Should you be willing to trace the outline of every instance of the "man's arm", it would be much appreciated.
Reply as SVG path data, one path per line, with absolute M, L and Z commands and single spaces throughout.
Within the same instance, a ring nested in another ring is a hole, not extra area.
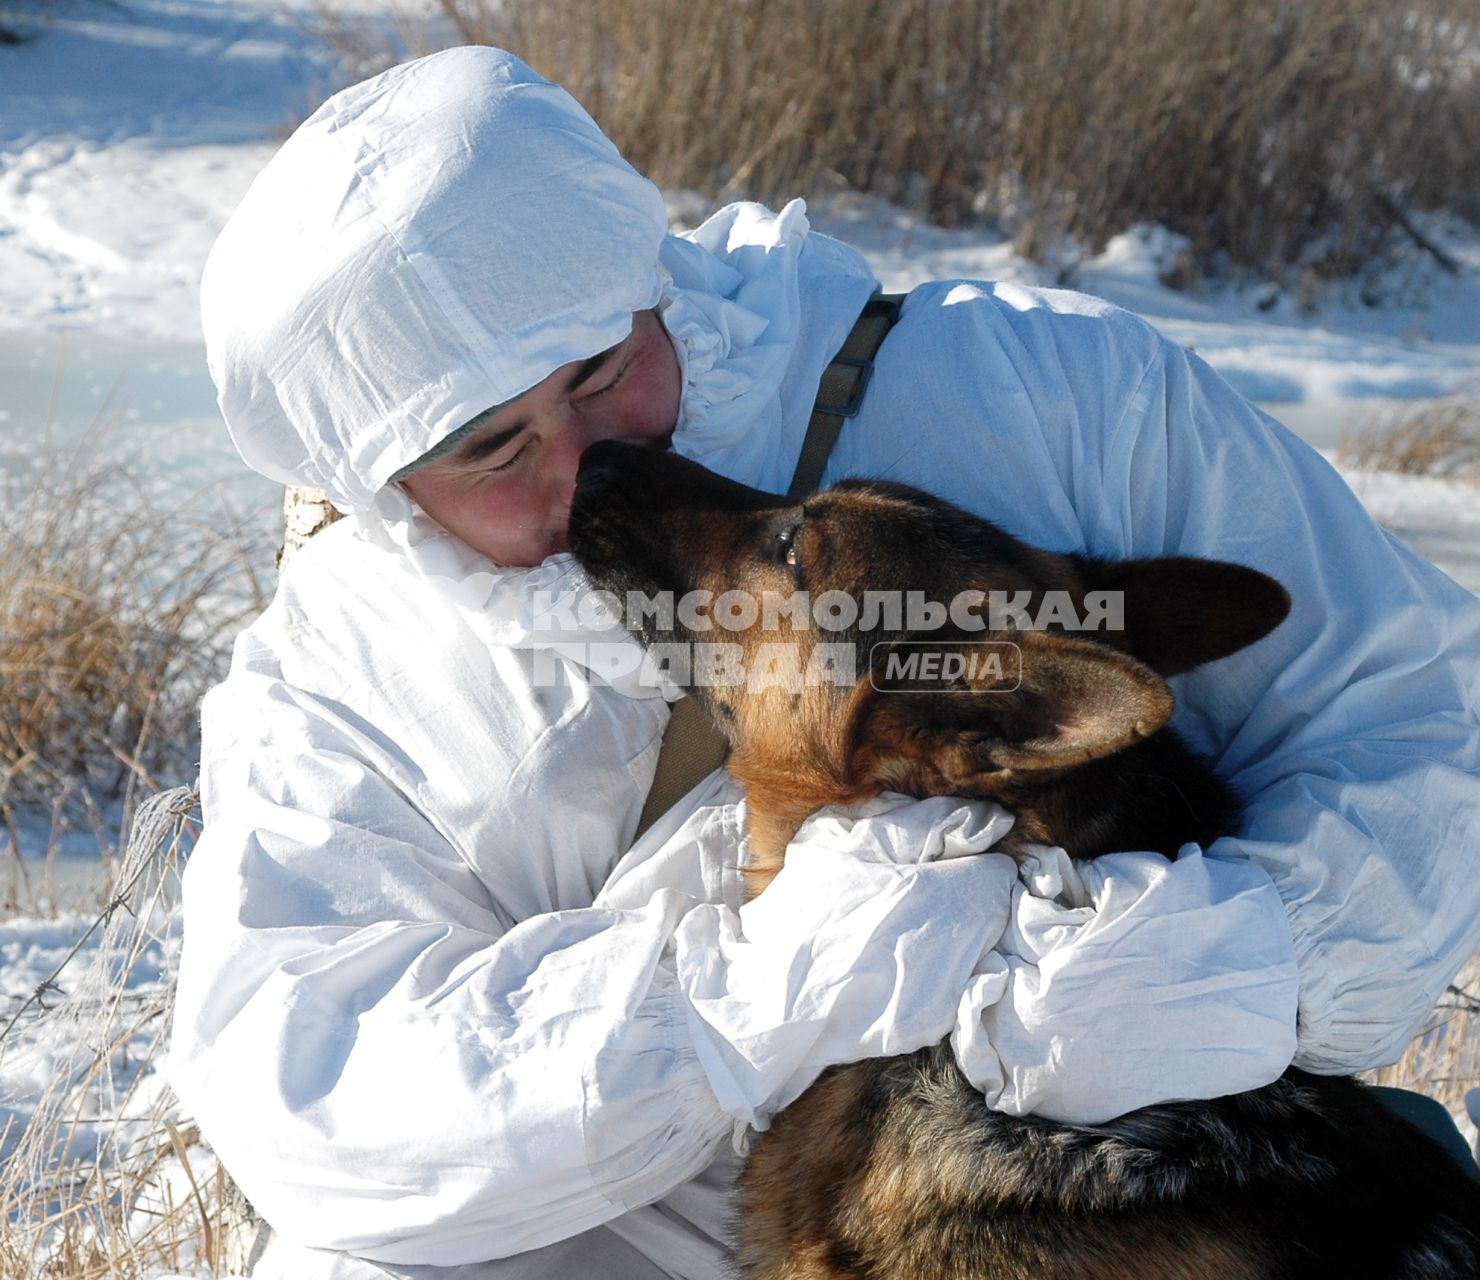
M 1392 1062 L 1421 1028 L 1447 983 L 1480 941 L 1480 602 L 1378 527 L 1334 470 L 1305 444 L 1247 404 L 1198 358 L 1168 343 L 1141 386 L 1107 458 L 1106 486 L 1119 527 L 1110 533 L 1131 554 L 1177 551 L 1239 560 L 1279 578 L 1294 598 L 1291 616 L 1270 637 L 1244 653 L 1174 681 L 1181 706 L 1178 727 L 1212 755 L 1249 804 L 1241 835 L 1213 843 L 1212 856 L 1246 859 L 1269 872 L 1286 907 L 1301 973 L 1298 1064 L 1320 1071 L 1353 1071 Z
M 319 545 L 294 562 L 268 615 L 239 640 L 230 677 L 205 701 L 202 769 L 207 831 L 185 874 L 185 943 L 171 1066 L 176 1088 L 254 1205 L 290 1241 L 396 1262 L 450 1264 L 508 1255 L 574 1234 L 664 1194 L 702 1168 L 737 1120 L 759 1123 L 833 1063 L 939 1040 L 979 954 L 1000 934 L 1011 873 L 1005 859 L 969 857 L 922 863 L 942 802 L 908 805 L 870 836 L 874 859 L 835 857 L 829 887 L 773 885 L 765 900 L 765 941 L 750 940 L 736 911 L 659 884 L 623 906 L 592 906 L 639 805 L 654 707 L 579 678 L 556 688 L 533 678 L 533 656 L 461 634 L 458 607 L 397 577 L 394 562 L 374 559 L 366 589 L 336 598 L 336 578 L 360 572 L 348 545 L 337 559 Z M 733 823 L 717 825 L 713 863 L 734 857 Z M 1001 904 L 956 923 L 951 908 L 964 897 Z M 701 838 L 687 823 L 671 838 L 699 858 Z
M 447 1264 L 513 1253 L 571 1235 L 665 1192 L 702 1169 L 734 1122 L 720 1110 L 685 1029 L 685 1003 L 662 954 L 689 901 L 671 893 L 635 910 L 574 909 L 512 923 L 481 878 L 370 759 L 353 726 L 276 680 L 237 675 L 207 700 L 206 725 L 226 719 L 255 727 L 250 737 L 214 738 L 218 764 L 206 766 L 207 828 L 186 870 L 186 936 L 171 1064 L 172 1082 L 245 1192 L 276 1229 L 297 1242 L 394 1261 Z M 599 1168 L 587 1145 L 600 1134 Z

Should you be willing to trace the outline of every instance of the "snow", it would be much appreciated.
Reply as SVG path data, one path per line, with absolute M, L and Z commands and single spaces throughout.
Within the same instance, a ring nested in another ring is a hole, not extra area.
M 304 33 L 310 16 L 269 5 L 198 0 L 123 0 L 61 0 L 55 20 L 35 25 L 36 39 L 0 50 L 0 81 L 5 87 L 0 119 L 0 270 L 5 328 L 38 331 L 71 328 L 129 336 L 195 337 L 198 272 L 215 233 L 279 138 L 332 86 L 332 58 Z
M 100 423 L 112 425 L 106 448 L 149 467 L 165 463 L 192 487 L 210 489 L 272 530 L 279 491 L 240 468 L 218 421 L 199 338 L 196 301 L 201 266 L 215 233 L 279 140 L 346 76 L 316 30 L 314 11 L 265 0 L 58 0 L 54 5 L 7 11 L 0 24 L 22 22 L 33 40 L 0 47 L 0 470 L 17 472 L 40 451 Z M 1462 266 L 1456 277 L 1416 251 L 1320 294 L 1313 312 L 1293 290 L 1258 281 L 1169 289 L 1160 278 L 1177 265 L 1180 243 L 1164 229 L 1143 226 L 1113 238 L 1099 254 L 1064 257 L 1053 270 L 1024 261 L 1002 237 L 978 229 L 946 231 L 867 198 L 843 194 L 812 205 L 813 224 L 862 248 L 889 291 L 929 278 L 1002 278 L 1049 286 L 1067 283 L 1133 309 L 1206 359 L 1235 385 L 1328 454 L 1371 410 L 1473 388 L 1480 371 L 1480 232 L 1455 219 L 1433 218 L 1424 227 Z M 1349 470 L 1347 480 L 1379 520 L 1470 589 L 1480 589 L 1480 488 L 1460 482 Z M 92 919 L 74 910 L 48 919 L 12 918 L 0 923 L 0 1024 L 51 973 Z M 69 1047 L 46 1038 L 44 1018 L 0 1058 L 0 1129 L 8 1115 L 22 1122 Z M 168 976 L 174 944 L 169 932 L 135 979 L 146 992 Z M 694 223 L 704 210 L 692 193 L 672 192 L 669 206 L 677 222 Z
M 1480 590 L 1480 488 L 1462 482 L 1373 471 L 1346 469 L 1342 473 L 1359 498 L 1380 523 L 1458 581 L 1473 590 Z

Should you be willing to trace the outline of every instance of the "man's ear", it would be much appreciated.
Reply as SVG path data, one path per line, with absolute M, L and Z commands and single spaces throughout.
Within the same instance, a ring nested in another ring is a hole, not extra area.
M 943 789 L 977 793 L 1014 774 L 1066 768 L 1110 755 L 1159 730 L 1171 716 L 1174 700 L 1164 681 L 1149 668 L 1115 649 L 1055 633 L 1025 631 L 1012 633 L 1012 641 L 992 640 L 993 649 L 1011 648 L 1017 660 L 1004 664 L 971 664 L 969 655 L 977 646 L 957 640 L 929 646 L 966 656 L 954 666 L 972 673 L 949 683 L 915 679 L 893 685 L 875 680 L 854 708 L 852 756 L 856 769 L 900 790 L 928 793 L 940 778 Z
M 1288 592 L 1274 578 L 1241 565 L 1191 557 L 1164 557 L 1117 562 L 1083 561 L 1082 573 L 1089 590 L 1121 592 L 1128 650 L 1162 676 L 1171 676 L 1235 653 L 1271 633 L 1287 616 L 1291 604 Z

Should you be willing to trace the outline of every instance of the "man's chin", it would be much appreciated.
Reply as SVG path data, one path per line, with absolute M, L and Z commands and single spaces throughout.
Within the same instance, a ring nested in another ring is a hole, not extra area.
M 563 539 L 557 544 L 552 541 L 544 549 L 532 548 L 527 550 L 515 551 L 504 549 L 500 554 L 485 547 L 473 546 L 473 550 L 487 557 L 497 568 L 510 569 L 524 569 L 537 567 L 550 557 L 568 549 Z

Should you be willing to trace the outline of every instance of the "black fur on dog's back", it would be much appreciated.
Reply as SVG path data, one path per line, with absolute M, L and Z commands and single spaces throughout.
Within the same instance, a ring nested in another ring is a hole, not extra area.
M 1440 1280 L 1480 1277 L 1480 1188 L 1447 1153 L 1354 1082 L 1292 1070 L 1266 1088 L 1219 1099 L 1156 1105 L 1099 1125 L 1067 1125 L 991 1112 L 944 1047 L 829 1070 L 757 1138 L 740 1183 L 736 1262 L 744 1280 L 1330 1280 L 1365 1277 Z M 618 592 L 786 585 L 774 548 L 778 534 L 800 543 L 811 591 L 959 586 L 1082 590 L 1089 580 L 1125 591 L 1127 631 L 1107 638 L 1014 635 L 1024 651 L 1023 689 L 987 695 L 975 690 L 774 698 L 757 713 L 740 694 L 695 689 L 733 738 L 732 768 L 750 800 L 752 845 L 770 846 L 773 862 L 752 885 L 762 889 L 802 815 L 828 803 L 848 803 L 883 789 L 993 797 L 1017 814 L 1016 839 L 1058 844 L 1079 858 L 1124 848 L 1176 853 L 1237 829 L 1238 803 L 1227 785 L 1164 724 L 1171 702 L 1161 677 L 1237 652 L 1279 624 L 1288 597 L 1254 570 L 1178 558 L 1110 565 L 1042 552 L 930 496 L 897 485 L 849 484 L 797 505 L 735 485 L 674 457 L 609 444 L 589 451 L 570 526 L 574 551 L 598 585 Z M 1125 729 L 1073 740 L 1073 710 L 1053 676 L 1077 664 L 1100 668 Z M 852 643 L 889 646 L 911 636 L 853 632 Z M 1033 688 L 1028 659 L 1043 663 Z
M 1476 1232 L 1477 1192 L 1449 1155 L 1350 1080 L 1291 1071 L 1269 1087 L 1217 1100 L 1163 1104 L 1095 1126 L 1072 1126 L 993 1113 L 956 1067 L 948 1045 L 832 1070 L 758 1138 L 741 1183 L 739 1264 L 741 1275 L 930 1280 L 1058 1280 L 1129 1276 L 1144 1280 L 1401 1278 L 1449 1280 L 1480 1274 Z M 814 1269 L 790 1268 L 799 1255 Z

